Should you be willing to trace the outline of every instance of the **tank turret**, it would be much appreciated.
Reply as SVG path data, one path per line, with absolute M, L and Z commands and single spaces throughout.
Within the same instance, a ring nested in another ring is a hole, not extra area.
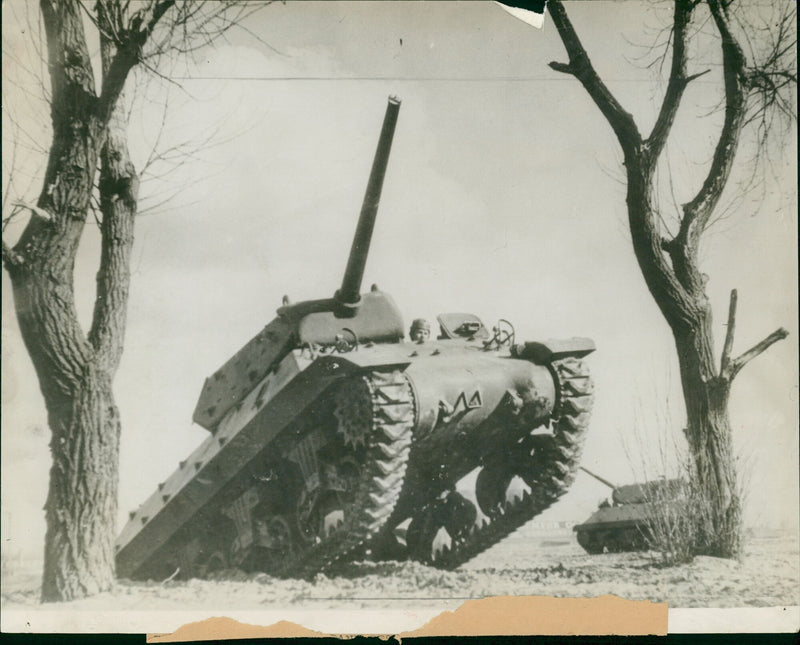
M 512 324 L 502 318 L 490 331 L 475 314 L 443 313 L 437 317 L 441 333 L 432 340 L 428 322 L 417 320 L 413 339 L 405 341 L 403 318 L 390 296 L 380 290 L 360 291 L 401 101 L 390 97 L 342 284 L 332 297 L 280 306 L 276 317 L 205 382 L 192 418 L 211 433 L 132 515 L 117 540 L 117 570 L 120 576 L 144 578 L 205 576 L 218 569 L 235 568 L 281 576 L 312 576 L 339 561 L 357 557 L 413 559 L 438 567 L 454 568 L 496 543 L 557 501 L 574 480 L 593 402 L 593 383 L 583 359 L 595 349 L 587 337 L 531 342 L 518 340 Z

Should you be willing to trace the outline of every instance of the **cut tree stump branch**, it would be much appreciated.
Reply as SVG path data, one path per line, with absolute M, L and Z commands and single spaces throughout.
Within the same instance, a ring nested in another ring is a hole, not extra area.
M 732 361 L 729 367 L 727 378 L 732 381 L 741 369 L 750 361 L 762 353 L 774 343 L 784 339 L 790 334 L 785 328 L 779 328 L 754 346 Z
M 787 337 L 789 332 L 785 328 L 781 327 L 735 359 L 730 359 L 735 335 L 736 315 L 738 300 L 738 294 L 736 289 L 732 289 L 730 295 L 729 308 L 726 333 L 720 363 L 720 378 L 730 383 L 744 366 L 750 361 L 765 351 L 773 344 Z
M 574 71 L 570 64 L 554 61 L 549 62 L 549 67 L 555 71 L 563 73 L 568 74 L 574 75 Z

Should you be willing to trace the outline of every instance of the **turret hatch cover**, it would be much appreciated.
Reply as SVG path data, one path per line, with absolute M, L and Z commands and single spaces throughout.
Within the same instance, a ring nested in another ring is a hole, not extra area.
M 437 316 L 437 320 L 440 326 L 440 338 L 466 338 L 487 339 L 489 336 L 489 332 L 478 317 L 473 314 L 465 313 L 444 313 Z

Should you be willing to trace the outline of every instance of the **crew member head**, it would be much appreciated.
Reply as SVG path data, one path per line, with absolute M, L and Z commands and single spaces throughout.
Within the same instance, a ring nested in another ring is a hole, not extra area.
M 430 335 L 430 324 L 424 318 L 418 318 L 413 321 L 411 325 L 409 334 L 411 341 L 415 342 L 422 343 L 429 339 Z

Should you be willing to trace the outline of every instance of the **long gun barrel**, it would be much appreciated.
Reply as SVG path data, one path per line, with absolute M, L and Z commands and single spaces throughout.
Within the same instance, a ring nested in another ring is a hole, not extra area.
M 618 488 L 614 484 L 600 476 L 594 473 L 588 469 L 582 466 L 579 467 L 579 468 L 594 478 L 607 486 L 612 489 Z
M 389 97 L 388 103 L 378 144 L 350 253 L 341 286 L 335 295 L 339 316 L 352 316 L 360 300 L 360 289 L 377 212 L 401 101 L 395 97 Z

